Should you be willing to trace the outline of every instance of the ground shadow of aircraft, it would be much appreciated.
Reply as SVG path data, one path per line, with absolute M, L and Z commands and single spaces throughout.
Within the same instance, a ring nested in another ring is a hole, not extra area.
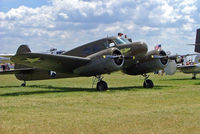
M 186 81 L 190 81 L 194 79 L 188 78 L 175 78 L 173 79 L 163 79 L 159 81 L 184 81 L 182 80 Z M 199 77 L 198 79 L 200 80 Z
M 200 85 L 200 81 L 199 83 L 195 83 L 195 85 Z
M 80 88 L 64 87 L 60 87 L 44 85 L 30 85 L 26 87 L 34 88 L 37 90 L 35 91 L 24 91 L 20 92 L 8 93 L 0 94 L 0 96 L 14 96 L 27 95 L 42 94 L 55 93 L 72 92 L 95 92 L 97 91 L 93 88 Z M 126 87 L 114 87 L 108 88 L 111 90 L 109 90 L 110 92 L 118 90 L 122 90 L 127 91 L 125 90 L 129 91 L 128 90 L 134 91 L 138 91 L 142 89 L 146 89 L 140 86 L 128 86 Z M 154 90 L 160 90 L 164 88 L 165 87 L 171 87 L 169 86 L 155 86 Z M 0 86 L 0 88 L 17 88 L 17 87 L 19 88 L 20 86 Z M 48 90 L 40 90 L 40 88 L 45 89 L 50 89 Z

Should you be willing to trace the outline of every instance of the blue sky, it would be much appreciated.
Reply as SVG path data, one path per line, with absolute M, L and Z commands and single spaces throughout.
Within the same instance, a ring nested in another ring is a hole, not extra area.
M 30 7 L 34 8 L 39 7 L 43 5 L 47 5 L 51 3 L 46 0 L 0 0 L 0 11 L 3 12 L 7 12 L 12 8 L 17 8 L 22 5 L 29 7 Z
M 193 47 L 184 45 L 194 43 L 195 39 L 195 33 L 197 28 L 200 28 L 200 0 L 140 0 L 125 0 L 121 1 L 111 0 L 98 0 L 93 1 L 89 0 L 0 0 L 0 53 L 14 53 L 20 44 L 28 44 L 31 49 L 36 52 L 43 52 L 53 47 L 64 50 L 68 50 L 86 43 L 108 36 L 113 36 L 120 32 L 125 33 L 135 41 L 143 41 L 147 43 L 150 51 L 157 44 L 161 44 L 164 50 L 180 54 L 189 53 L 193 53 Z

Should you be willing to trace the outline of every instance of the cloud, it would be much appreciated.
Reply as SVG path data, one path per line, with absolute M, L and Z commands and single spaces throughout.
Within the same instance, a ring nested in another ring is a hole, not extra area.
M 183 29 L 186 31 L 192 31 L 192 25 L 189 23 L 183 25 Z
M 197 10 L 197 7 L 195 6 L 187 6 L 183 8 L 182 11 L 182 12 L 186 14 L 190 14 L 196 10 Z
M 64 18 L 64 19 L 68 19 L 70 17 L 65 13 L 59 13 L 58 15 Z
M 136 1 L 128 0 L 119 1 L 113 0 L 102 0 L 98 1 L 82 0 L 47 0 L 51 3 L 35 8 L 27 7 L 23 5 L 17 8 L 10 9 L 8 12 L 0 12 L 0 40 L 2 49 L 0 49 L 0 53 L 7 51 L 13 52 L 16 51 L 16 44 L 18 45 L 26 43 L 30 45 L 35 50 L 43 50 L 53 46 L 63 49 L 70 49 L 85 43 L 110 35 L 115 35 L 119 32 L 123 32 L 127 34 L 135 40 L 140 40 L 145 41 L 152 46 L 158 42 L 171 45 L 173 41 L 174 44 L 182 44 L 186 42 L 192 41 L 192 38 L 182 38 L 189 36 L 194 36 L 199 20 L 199 12 L 197 1 L 179 0 L 172 1 L 166 0 L 134 0 Z

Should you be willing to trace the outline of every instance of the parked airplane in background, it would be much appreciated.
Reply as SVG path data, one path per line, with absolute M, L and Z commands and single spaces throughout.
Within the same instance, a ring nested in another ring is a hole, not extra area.
M 86 77 L 95 76 L 98 80 L 97 87 L 96 85 L 97 90 L 107 90 L 108 87 L 106 82 L 102 80 L 101 74 L 109 74 L 115 71 L 122 70 L 123 73 L 130 75 L 142 75 L 145 77 L 143 85 L 146 88 L 151 88 L 154 86 L 153 82 L 149 79 L 147 73 L 154 72 L 158 70 L 163 69 L 168 65 L 168 58 L 164 50 L 154 50 L 147 52 L 148 50 L 146 43 L 142 42 L 132 42 L 126 38 L 123 38 L 124 37 L 120 36 L 115 37 L 109 37 L 98 40 L 81 46 L 76 48 L 69 51 L 58 54 L 32 53 L 27 45 L 21 45 L 18 49 L 15 56 L 11 56 L 11 61 L 16 64 L 14 70 L 0 72 L 0 74 L 15 74 L 16 78 L 25 82 L 21 85 L 26 87 L 26 81 L 37 80 L 42 80 L 56 78 Z
M 14 67 L 12 63 L 11 65 L 10 57 L 15 55 L 11 54 L 0 54 L 0 70 L 4 70 L 3 71 L 7 70 L 14 69 Z
M 3 63 L 5 63 L 10 62 L 10 58 L 2 57 L 0 57 L 0 64 Z
M 10 62 L 10 57 L 14 56 L 14 54 L 0 54 L 0 63 L 6 63 Z
M 188 61 L 184 63 L 186 64 L 179 64 L 177 67 L 177 69 L 184 73 L 191 74 L 189 73 L 193 74 L 193 75 L 192 79 L 196 79 L 196 76 L 199 72 L 200 74 L 200 54 L 198 54 L 195 56 L 195 60 L 192 62 L 193 61 Z M 196 34 L 196 39 L 195 44 L 191 44 L 194 45 L 195 45 L 195 47 L 194 51 L 200 53 L 200 29 L 197 29 Z

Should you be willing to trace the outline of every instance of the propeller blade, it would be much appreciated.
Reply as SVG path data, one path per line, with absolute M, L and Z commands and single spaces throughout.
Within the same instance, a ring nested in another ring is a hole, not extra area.
M 109 59 L 121 58 L 122 59 L 123 58 L 127 60 L 135 60 L 135 56 L 130 56 L 116 55 L 103 55 L 103 58 L 111 58 Z
M 168 58 L 168 56 L 164 56 L 156 55 L 151 55 L 151 58 L 156 59 Z
M 120 55 L 103 55 L 103 58 L 110 58 L 111 59 L 120 58 Z

